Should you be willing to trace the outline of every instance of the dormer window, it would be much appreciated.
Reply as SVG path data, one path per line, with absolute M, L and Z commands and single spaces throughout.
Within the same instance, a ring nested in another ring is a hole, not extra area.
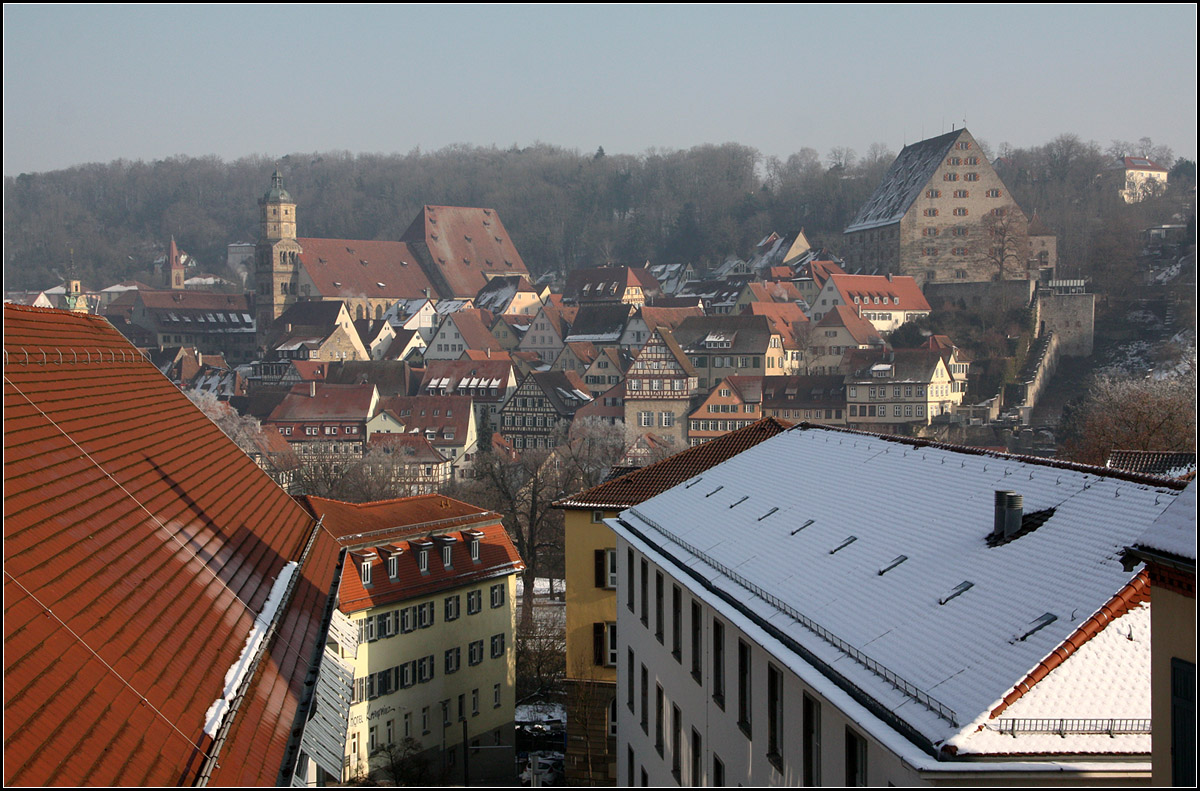
M 361 575 L 362 585 L 367 586 L 371 584 L 371 563 L 369 558 L 363 560 L 360 565 Z
M 387 563 L 388 575 L 391 580 L 395 580 L 398 575 L 398 565 L 399 553 L 394 553 L 389 556 Z
M 417 556 L 418 568 L 421 573 L 428 573 L 429 569 L 428 564 L 428 547 L 421 547 L 418 549 Z
M 469 551 L 470 557 L 473 562 L 479 562 L 480 558 L 480 545 L 483 532 L 476 530 L 467 530 L 462 533 L 466 538 Z
M 452 545 L 448 543 L 442 546 L 442 560 L 444 567 L 448 569 L 452 567 Z

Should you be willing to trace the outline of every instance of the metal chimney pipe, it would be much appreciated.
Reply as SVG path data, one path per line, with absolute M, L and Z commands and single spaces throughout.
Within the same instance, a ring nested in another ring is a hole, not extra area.
M 1005 513 L 1008 495 L 1014 494 L 1013 492 L 1004 490 L 995 490 L 995 496 L 994 519 L 993 536 L 1000 537 L 1005 535 Z
M 1023 495 L 1009 492 L 1006 496 L 1004 519 L 1004 537 L 1009 538 L 1016 534 L 1021 529 L 1023 514 Z

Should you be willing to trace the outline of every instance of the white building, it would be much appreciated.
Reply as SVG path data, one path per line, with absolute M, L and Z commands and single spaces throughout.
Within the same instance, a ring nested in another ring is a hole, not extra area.
M 1145 573 L 1123 571 L 1120 552 L 1174 500 L 1183 484 L 1159 479 L 830 428 L 798 426 L 606 521 L 618 534 L 618 615 L 611 661 L 618 663 L 618 782 L 633 785 L 853 785 L 1146 783 L 1150 772 L 1149 596 Z

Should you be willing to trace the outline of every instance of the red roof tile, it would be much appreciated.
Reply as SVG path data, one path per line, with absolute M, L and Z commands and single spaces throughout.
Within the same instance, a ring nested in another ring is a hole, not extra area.
M 864 345 L 870 344 L 883 345 L 882 337 L 870 322 L 858 315 L 853 306 L 837 305 L 832 307 L 818 323 L 816 327 L 834 327 L 841 326 L 847 329 L 856 343 Z
M 435 278 L 443 280 L 449 291 L 444 297 L 470 298 L 475 296 L 492 275 L 529 275 L 525 264 L 494 209 L 426 205 L 401 237 L 404 242 L 422 247 Z
M 427 288 L 430 295 L 437 296 L 436 289 L 420 265 L 416 252 L 403 242 L 363 240 L 301 238 L 296 240 L 302 247 L 301 264 L 322 297 L 409 299 L 425 297 Z
M 847 304 L 853 304 L 855 296 L 865 299 L 888 296 L 889 300 L 888 306 L 894 310 L 913 311 L 917 310 L 928 311 L 932 309 L 912 276 L 891 276 L 830 274 L 835 287 Z
M 255 618 L 286 562 L 299 561 L 312 530 L 313 520 L 101 317 L 5 306 L 5 519 L 5 783 L 19 785 L 192 785 L 214 743 L 204 730 L 208 708 L 223 695 L 225 674 L 241 654 Z M 262 759 L 245 773 L 250 784 L 273 783 L 284 756 L 277 746 L 290 735 L 297 698 L 291 694 L 268 719 L 243 721 L 221 759 L 251 744 Z M 286 611 L 299 618 L 282 629 L 277 640 L 298 655 L 294 664 L 261 663 L 259 682 L 300 689 L 313 648 L 307 601 L 291 600 Z
M 520 571 L 524 565 L 497 514 L 442 495 L 421 495 L 413 497 L 362 504 L 352 504 L 312 497 L 303 498 L 309 509 L 324 520 L 323 525 L 345 547 L 373 552 L 370 588 L 363 585 L 358 564 L 344 563 L 339 593 L 339 610 L 349 613 Z M 443 566 L 439 543 L 435 540 L 429 551 L 428 571 L 423 573 L 417 568 L 417 545 L 435 537 L 454 537 L 450 567 Z M 385 552 L 375 548 L 401 549 L 397 578 L 389 579 L 386 568 Z M 480 558 L 477 563 L 471 559 L 467 544 L 468 530 L 480 532 Z

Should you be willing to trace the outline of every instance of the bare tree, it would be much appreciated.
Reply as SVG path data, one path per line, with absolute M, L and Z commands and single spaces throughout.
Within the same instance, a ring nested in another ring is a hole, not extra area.
M 556 452 L 564 468 L 564 487 L 571 491 L 586 490 L 598 485 L 606 479 L 613 465 L 619 461 L 624 451 L 624 433 L 621 425 L 614 426 L 598 418 L 575 418 L 570 427 L 568 441 L 558 444 Z
M 526 449 L 521 455 L 509 455 L 495 449 L 491 443 L 486 443 L 474 462 L 475 479 L 463 487 L 464 496 L 472 502 L 498 512 L 526 566 L 522 574 L 524 589 L 522 608 L 522 623 L 529 628 L 533 615 L 534 582 L 541 569 L 545 554 L 556 550 L 561 551 L 563 537 L 562 511 L 552 507 L 552 502 L 564 493 L 564 478 L 562 465 L 551 451 Z
M 191 390 L 187 392 L 188 398 L 234 442 L 248 455 L 252 455 L 260 449 L 256 438 L 263 433 L 260 421 L 248 415 L 241 415 L 225 401 L 221 401 L 212 392 Z
M 565 655 L 566 651 L 564 609 L 560 606 L 548 605 L 530 613 L 532 617 L 528 619 L 523 617 L 515 632 L 516 684 L 517 701 L 532 698 L 554 698 L 561 694 L 565 671 Z
M 1082 405 L 1064 419 L 1064 443 L 1059 453 L 1062 457 L 1085 464 L 1104 465 L 1113 450 L 1196 451 L 1196 371 L 1194 357 L 1189 372 L 1184 376 L 1168 379 L 1145 379 L 1102 377 L 1095 381 Z
M 1028 221 L 1019 209 L 1013 206 L 995 208 L 982 219 L 984 239 L 983 259 L 993 272 L 995 280 L 1022 279 L 1027 273 L 1029 254 Z
M 428 770 L 428 760 L 422 755 L 424 751 L 419 741 L 410 736 L 404 738 L 398 743 L 391 743 L 383 745 L 377 749 L 374 755 L 381 763 L 380 767 L 374 774 L 381 775 L 380 779 L 387 784 L 398 786 L 424 786 L 429 783 Z

